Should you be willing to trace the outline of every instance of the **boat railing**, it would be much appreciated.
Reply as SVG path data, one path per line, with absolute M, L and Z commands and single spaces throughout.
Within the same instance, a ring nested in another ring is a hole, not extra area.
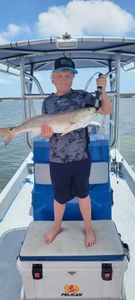
M 24 117 L 23 115 L 24 120 L 25 120 L 30 117 L 34 114 L 36 114 L 36 110 L 33 109 L 34 105 L 32 100 L 42 100 L 46 98 L 49 94 L 44 92 L 39 81 L 34 75 L 34 70 L 32 65 L 31 68 L 30 73 L 25 72 L 24 57 L 22 56 L 20 64 L 21 89 L 21 96 L 19 97 L 12 97 L 12 99 L 17 100 L 22 100 L 23 102 L 23 111 Z M 109 68 L 109 72 L 105 74 L 109 81 L 110 86 L 110 90 L 108 91 L 107 92 L 111 100 L 113 108 L 113 112 L 111 116 L 110 115 L 110 119 L 109 126 L 107 122 L 107 125 L 109 128 L 108 132 L 109 130 L 110 148 L 118 147 L 117 146 L 119 135 L 119 106 L 120 98 L 126 96 L 127 94 L 123 94 L 125 93 L 120 94 L 120 56 L 116 54 L 116 67 L 112 69 L 110 64 Z M 30 136 L 27 132 L 26 135 L 26 142 L 29 148 L 32 149 L 32 145 Z M 92 77 L 88 79 L 84 88 L 85 89 L 87 90 L 90 83 L 93 78 L 97 73 L 100 74 L 98 73 L 100 72 L 96 72 Z M 38 93 L 32 93 L 33 83 L 35 84 L 38 91 Z M 103 122 L 101 122 L 101 128 L 103 129 L 105 125 L 105 122 L 106 118 L 103 118 Z M 6 97 L 4 98 L 0 98 L 0 100 L 8 100 L 11 98 Z M 127 95 L 135 96 L 135 93 L 132 93 Z M 0 71 L 3 71 L 2 69 L 0 67 Z M 9 70 L 5 70 L 5 71 L 6 72 Z

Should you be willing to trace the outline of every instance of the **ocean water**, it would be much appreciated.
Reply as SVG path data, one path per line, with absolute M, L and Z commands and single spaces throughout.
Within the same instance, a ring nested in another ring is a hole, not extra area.
M 128 163 L 133 169 L 135 172 L 135 98 L 131 98 L 129 99 L 121 99 L 120 104 L 119 132 L 119 149 L 122 154 L 127 161 Z
M 135 171 L 135 116 L 134 118 L 135 112 L 135 99 L 121 99 L 120 104 L 120 116 L 119 129 L 120 127 L 119 134 L 119 148 L 121 152 L 124 157 L 132 167 Z M 25 142 L 24 135 L 19 135 L 11 141 L 11 142 L 8 146 L 4 146 L 1 137 L 0 140 L 0 193 L 2 190 L 16 171 L 17 169 L 26 157 L 30 151 Z M 11 126 L 18 124 L 23 120 L 22 105 L 22 101 L 10 100 L 8 101 L 4 101 L 0 102 L 0 127 L 4 127 Z M 38 108 L 38 113 L 40 113 L 40 108 L 41 104 L 36 100 L 36 105 Z

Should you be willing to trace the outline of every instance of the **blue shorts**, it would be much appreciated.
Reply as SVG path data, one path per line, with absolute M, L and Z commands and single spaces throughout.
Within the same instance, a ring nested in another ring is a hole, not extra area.
M 56 201 L 62 204 L 63 204 L 75 197 L 84 198 L 89 195 L 89 179 L 91 164 L 90 158 L 89 158 L 78 161 L 68 162 L 64 163 L 60 163 L 50 162 L 50 172 L 53 190 L 54 192 L 54 197 Z

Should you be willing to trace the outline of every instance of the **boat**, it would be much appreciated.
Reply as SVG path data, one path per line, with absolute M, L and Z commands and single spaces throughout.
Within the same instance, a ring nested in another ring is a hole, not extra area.
M 42 40 L 31 40 L 19 42 L 12 42 L 5 45 L 0 45 L 0 71 L 10 75 L 20 76 L 21 89 L 19 97 L 13 99 L 22 100 L 25 120 L 32 115 L 32 107 L 28 104 L 37 99 L 43 100 L 49 95 L 48 91 L 44 92 L 38 80 L 37 73 L 53 69 L 54 60 L 64 55 L 73 59 L 77 69 L 93 70 L 94 74 L 104 73 L 109 83 L 108 94 L 112 102 L 113 112 L 110 117 L 105 117 L 101 120 L 96 119 L 96 122 L 89 127 L 90 139 L 90 149 L 92 156 L 92 169 L 90 177 L 90 193 L 92 200 L 92 220 L 98 235 L 97 244 L 89 249 L 83 249 L 80 241 L 82 237 L 82 222 L 76 199 L 72 199 L 67 206 L 63 222 L 64 229 L 58 238 L 60 244 L 58 248 L 57 239 L 46 249 L 44 244 L 39 239 L 44 228 L 48 228 L 53 220 L 53 195 L 49 172 L 49 142 L 39 136 L 33 139 L 26 133 L 26 143 L 30 149 L 30 153 L 1 193 L 0 198 L 0 300 L 58 299 L 67 297 L 72 298 L 79 298 L 95 300 L 99 299 L 118 300 L 133 300 L 135 288 L 135 257 L 134 253 L 135 249 L 134 237 L 135 225 L 135 174 L 118 149 L 119 127 L 119 108 L 120 98 L 126 97 L 127 94 L 121 93 L 120 84 L 121 70 L 129 71 L 135 68 L 134 58 L 135 54 L 135 39 L 123 37 L 99 37 L 93 36 L 72 38 L 70 34 L 66 33 L 61 38 L 50 38 Z M 102 267 L 102 276 L 100 268 L 100 285 L 95 273 L 99 266 L 99 262 Z M 84 89 L 88 89 L 93 76 L 89 76 Z M 34 93 L 32 87 L 35 83 L 38 92 Z M 77 272 L 81 273 L 81 279 L 77 279 Z M 63 264 L 68 271 L 68 278 L 65 274 L 65 270 Z M 135 97 L 134 93 L 128 93 L 129 97 Z M 2 101 L 10 100 L 10 97 L 4 97 Z M 117 273 L 117 263 L 118 259 L 119 270 Z M 98 250 L 98 239 L 101 246 Z M 44 278 L 47 273 L 47 284 Z M 64 247 L 66 239 L 67 251 Z M 91 270 L 92 263 L 92 271 L 88 272 L 88 266 Z M 72 233 L 69 229 L 73 228 Z

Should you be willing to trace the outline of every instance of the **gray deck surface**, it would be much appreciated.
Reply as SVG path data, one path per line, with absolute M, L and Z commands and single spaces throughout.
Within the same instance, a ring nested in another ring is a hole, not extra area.
M 20 298 L 21 286 L 21 279 L 19 274 L 16 268 L 16 259 L 19 254 L 20 248 L 26 234 L 26 229 L 15 229 L 17 230 L 7 232 L 0 240 L 0 300 L 19 300 Z

